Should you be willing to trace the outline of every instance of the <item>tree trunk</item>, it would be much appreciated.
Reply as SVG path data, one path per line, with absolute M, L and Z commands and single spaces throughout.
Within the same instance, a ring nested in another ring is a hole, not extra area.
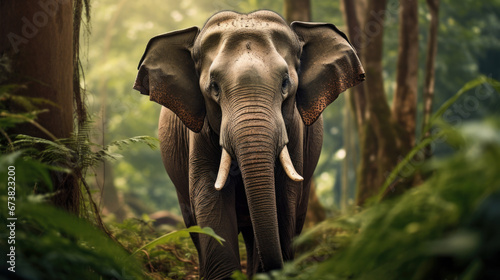
M 401 154 L 403 156 L 407 154 L 415 144 L 416 120 L 417 95 L 418 79 L 418 50 L 419 46 L 418 41 L 419 32 L 418 25 L 418 0 L 401 0 L 399 19 L 400 23 L 399 32 L 399 44 L 397 68 L 396 87 L 392 109 L 394 118 L 399 126 L 400 131 L 398 139 L 399 143 L 398 146 L 402 147 Z
M 80 83 L 80 65 L 81 67 L 79 54 L 81 22 L 84 6 L 83 0 L 76 0 L 74 6 L 73 29 L 73 86 L 75 108 L 77 123 L 79 133 L 87 121 L 88 118 L 87 109 L 85 105 L 85 93 L 82 89 Z M 87 16 L 87 22 L 91 21 L 90 20 L 90 13 L 88 5 L 85 5 L 86 12 Z
M 12 59 L 12 82 L 20 84 L 26 84 L 27 88 L 18 92 L 21 96 L 43 98 L 56 104 L 57 106 L 45 105 L 44 109 L 48 109 L 48 112 L 40 114 L 37 121 L 52 134 L 57 138 L 69 137 L 73 129 L 73 10 L 72 1 L 62 1 L 62 5 L 55 1 L 21 1 L 12 0 L 0 2 L 1 15 L 0 20 L 0 52 L 9 55 Z M 26 125 L 22 127 L 22 133 L 43 138 L 49 138 L 46 134 L 32 125 Z
M 361 129 L 360 138 L 361 152 L 360 165 L 358 169 L 357 195 L 356 202 L 359 205 L 363 205 L 366 199 L 378 193 L 379 188 L 383 183 L 385 179 L 385 173 L 390 171 L 395 166 L 399 152 L 397 144 L 397 134 L 386 97 L 384 87 L 382 60 L 383 50 L 383 44 L 384 24 L 386 9 L 386 0 L 375 0 L 369 2 L 366 15 L 365 25 L 363 31 L 363 45 L 359 46 L 363 49 L 364 59 L 364 63 L 367 79 L 365 83 L 366 88 L 367 110 L 366 122 Z
M 356 51 L 359 57 L 362 59 L 363 55 L 361 46 L 363 45 L 363 32 L 361 28 L 361 25 L 358 14 L 359 13 L 357 5 L 354 0 L 343 0 L 342 4 L 344 12 L 344 18 L 347 24 L 347 28 L 351 44 Z M 359 134 L 367 118 L 365 89 L 364 82 L 350 90 L 349 101 L 351 107 L 354 112 L 355 118 Z
M 395 95 L 394 95 L 392 111 L 396 124 L 398 155 L 395 159 L 393 167 L 403 158 L 408 154 L 415 144 L 416 126 L 417 93 L 418 85 L 418 53 L 419 45 L 418 38 L 419 34 L 418 23 L 418 0 L 400 0 L 399 23 L 399 44 Z M 420 180 L 419 177 L 415 178 L 413 174 L 405 174 L 406 176 L 400 177 L 394 182 L 390 189 L 385 191 L 384 198 L 402 193 Z
M 316 193 L 316 189 L 314 181 L 314 179 L 311 183 L 310 189 L 311 195 L 309 196 L 308 207 L 308 211 L 307 211 L 305 220 L 304 225 L 305 228 L 311 228 L 318 224 L 326 219 L 326 212 L 319 201 L 318 197 L 317 195 L 313 195 L 313 193 L 315 194 Z
M 311 9 L 310 0 L 284 0 L 284 16 L 288 23 L 290 23 L 294 21 L 311 21 Z
M 434 94 L 435 76 L 435 61 L 437 53 L 437 39 L 439 23 L 439 0 L 427 0 L 427 4 L 431 15 L 431 20 L 429 28 L 429 36 L 428 40 L 426 62 L 425 79 L 423 99 L 424 101 L 424 106 L 422 130 L 422 138 L 426 138 L 430 136 L 430 132 L 425 130 L 429 124 L 432 111 L 432 106 Z M 430 146 L 428 145 L 424 154 L 428 158 L 431 154 Z
M 26 1 L 8 0 L 0 2 L 0 53 L 8 56 L 13 60 L 11 82 L 17 84 L 26 84 L 26 88 L 18 92 L 18 94 L 27 97 L 43 98 L 50 101 L 56 105 L 45 105 L 40 109 L 48 109 L 48 111 L 39 115 L 37 122 L 50 132 L 51 136 L 31 124 L 19 125 L 15 132 L 48 139 L 70 137 L 73 127 L 73 31 L 73 0 L 54 0 Z M 54 173 L 52 175 L 55 189 L 58 193 L 54 199 L 56 204 L 73 212 L 77 212 L 79 208 L 79 187 L 73 175 Z
M 413 146 L 415 142 L 418 60 L 418 4 L 416 0 L 401 1 L 400 18 L 400 44 L 398 56 L 397 82 L 392 111 L 388 104 L 384 88 L 382 59 L 385 16 L 387 12 L 387 0 L 381 0 L 366 1 L 362 0 L 344 0 L 344 13 L 353 46 L 357 49 L 365 68 L 367 79 L 362 90 L 358 87 L 351 97 L 351 105 L 356 114 L 360 143 L 360 162 L 358 167 L 356 204 L 363 205 L 368 198 L 377 195 L 387 176 L 397 164 L 400 159 L 404 157 Z M 403 190 L 400 185 L 409 186 L 409 180 L 397 182 L 397 190 Z M 365 17 L 359 17 L 363 13 L 358 10 L 366 7 Z M 395 189 L 391 189 L 386 195 L 390 194 Z
M 124 201 L 123 196 L 121 196 L 114 184 L 113 177 L 113 170 L 111 165 L 108 161 L 104 161 L 102 164 L 95 169 L 96 177 L 96 183 L 99 189 L 98 197 L 101 201 L 100 205 L 100 210 L 102 210 L 105 215 L 113 213 L 115 215 L 116 221 L 121 222 L 126 218 L 128 214 L 128 210 L 127 206 Z

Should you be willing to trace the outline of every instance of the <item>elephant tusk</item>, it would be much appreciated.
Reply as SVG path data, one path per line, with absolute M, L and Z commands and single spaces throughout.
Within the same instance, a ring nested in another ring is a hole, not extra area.
M 298 182 L 303 181 L 303 177 L 298 174 L 295 169 L 293 165 L 286 145 L 285 145 L 280 154 L 279 158 L 282 165 L 286 173 L 291 180 L 296 181 Z
M 217 178 L 215 184 L 215 189 L 219 191 L 223 188 L 225 184 L 230 170 L 231 162 L 231 157 L 227 151 L 223 148 L 221 158 L 220 165 Z

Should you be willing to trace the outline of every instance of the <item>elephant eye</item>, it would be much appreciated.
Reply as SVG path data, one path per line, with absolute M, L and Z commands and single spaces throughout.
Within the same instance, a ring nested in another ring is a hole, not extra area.
M 285 94 L 287 93 L 287 90 L 290 84 L 290 80 L 288 76 L 286 76 L 283 80 L 281 85 L 282 93 Z
M 210 87 L 213 91 L 215 96 L 218 96 L 220 92 L 220 88 L 217 82 L 213 81 L 210 83 Z

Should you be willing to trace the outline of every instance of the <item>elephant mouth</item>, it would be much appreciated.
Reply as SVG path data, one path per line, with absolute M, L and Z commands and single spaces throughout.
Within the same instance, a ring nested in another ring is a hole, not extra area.
M 230 169 L 232 159 L 228 152 L 223 148 L 221 158 L 219 169 L 217 177 L 215 184 L 215 189 L 219 191 L 223 188 L 227 180 Z M 279 158 L 283 168 L 288 177 L 292 180 L 298 182 L 303 181 L 303 177 L 298 174 L 294 167 L 289 154 L 287 146 L 285 145 L 280 153 Z

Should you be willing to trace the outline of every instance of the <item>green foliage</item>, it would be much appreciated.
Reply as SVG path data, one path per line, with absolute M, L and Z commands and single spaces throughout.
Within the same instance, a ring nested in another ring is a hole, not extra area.
M 440 22 L 438 40 L 438 54 L 436 64 L 436 89 L 437 95 L 435 99 L 435 104 L 441 104 L 446 100 L 466 81 L 481 74 L 485 75 L 490 78 L 500 79 L 500 74 L 495 62 L 500 55 L 500 30 L 499 26 L 500 5 L 499 1 L 464 1 L 458 4 L 450 0 L 442 0 L 440 7 Z M 498 106 L 498 97 L 480 104 L 480 109 L 476 111 L 475 118 L 488 113 L 495 113 L 495 105 Z M 424 17 L 424 21 L 428 18 Z
M 5 150 L 3 146 L 7 144 L 12 146 L 12 141 L 9 136 L 7 130 L 13 128 L 17 125 L 23 123 L 30 123 L 38 128 L 46 134 L 54 138 L 51 133 L 39 125 L 35 120 L 38 115 L 47 111 L 38 109 L 40 105 L 50 105 L 55 106 L 55 104 L 47 100 L 41 98 L 37 98 L 20 96 L 15 94 L 17 90 L 25 88 L 25 85 L 9 84 L 5 84 L 0 86 L 0 132 L 5 139 L 5 141 L 0 141 L 0 150 Z M 6 75 L 5 69 L 0 68 L 0 75 Z
M 172 242 L 172 241 L 182 237 L 186 238 L 190 237 L 190 233 L 194 233 L 205 234 L 210 236 L 214 238 L 222 245 L 225 240 L 221 237 L 216 234 L 211 228 L 202 228 L 198 226 L 192 226 L 192 227 L 168 233 L 159 237 L 143 246 L 135 251 L 132 255 L 134 255 L 143 250 L 153 248 L 157 246 Z
M 41 195 L 33 195 L 33 185 L 40 181 L 50 183 L 49 166 L 24 155 L 22 150 L 0 156 L 0 180 L 6 183 L 8 166 L 15 166 L 15 218 L 15 244 L 8 243 L 9 231 L 3 229 L 0 240 L 0 247 L 2 252 L 10 252 L 11 246 L 15 246 L 15 275 L 21 279 L 67 279 L 76 275 L 81 279 L 144 279 L 138 263 L 129 257 L 127 252 L 89 222 L 49 205 L 46 200 L 51 196 Z M 0 202 L 7 207 L 7 190 L 0 192 Z M 2 271 L 6 273 L 8 265 L 7 261 L 2 261 L 1 266 Z M 7 221 L 6 211 L 1 211 L 0 216 L 2 220 Z M 7 257 L 4 253 L 2 259 Z
M 49 170 L 53 170 L 51 166 L 39 162 L 30 158 L 24 158 L 22 150 L 3 154 L 0 157 L 0 182 L 8 182 L 8 166 L 16 166 L 16 184 L 23 186 L 33 186 L 35 182 L 42 183 L 51 186 L 52 182 L 49 174 Z M 26 195 L 32 192 L 33 190 L 29 188 L 16 189 L 16 191 Z
M 126 146 L 135 143 L 143 143 L 147 145 L 152 149 L 156 149 L 156 145 L 157 139 L 149 136 L 138 136 L 127 139 L 115 141 L 104 147 L 89 141 L 88 138 L 81 135 L 86 135 L 90 131 L 90 127 L 86 125 L 85 130 L 87 132 L 73 134 L 71 138 L 64 139 L 58 139 L 54 141 L 44 139 L 25 135 L 18 135 L 14 144 L 19 149 L 24 149 L 30 152 L 30 156 L 39 160 L 45 163 L 60 166 L 77 166 L 82 170 L 95 166 L 105 160 L 114 160 L 120 155 L 114 154 L 109 150 L 115 147 L 121 150 Z
M 435 159 L 425 164 L 425 168 L 433 174 L 427 181 L 395 199 L 376 204 L 358 213 L 327 221 L 317 227 L 299 239 L 302 243 L 317 239 L 323 240 L 321 245 L 286 268 L 280 275 L 292 279 L 455 279 L 493 279 L 488 277 L 492 272 L 499 273 L 497 265 L 492 265 L 492 261 L 500 252 L 500 229 L 497 222 L 500 218 L 498 206 L 500 202 L 500 168 L 497 163 L 500 156 L 500 122 L 497 118 L 484 121 L 467 123 L 456 128 L 446 128 L 442 135 L 459 150 L 453 155 L 442 159 Z M 328 259 L 318 264 L 317 259 Z
M 435 113 L 432 117 L 429 126 L 430 126 L 435 122 L 437 118 L 441 118 L 446 111 L 449 110 L 452 105 L 467 92 L 484 84 L 485 84 L 491 87 L 498 93 L 500 92 L 500 83 L 494 79 L 481 75 L 481 76 L 467 83 L 453 96 L 444 103 Z M 424 133 L 425 131 L 431 128 L 427 126 L 427 129 L 424 129 Z
M 109 228 L 118 241 L 129 251 L 134 251 L 133 258 L 138 259 L 142 264 L 142 269 L 150 279 L 195 279 L 198 273 L 197 268 L 197 252 L 190 238 L 188 232 L 194 229 L 186 229 L 176 231 L 165 235 L 165 238 L 157 238 L 161 234 L 159 229 L 153 228 L 151 220 L 128 219 L 121 223 L 110 223 Z M 203 231 L 210 232 L 206 227 Z M 193 231 L 199 231 L 198 228 Z
M 382 199 L 384 194 L 391 185 L 397 178 L 399 174 L 415 157 L 420 152 L 426 147 L 432 144 L 437 140 L 447 136 L 443 133 L 451 133 L 449 129 L 444 131 L 444 128 L 450 126 L 444 122 L 442 118 L 446 111 L 460 99 L 464 94 L 473 89 L 477 89 L 481 86 L 485 85 L 491 87 L 498 93 L 500 93 L 500 82 L 484 76 L 481 76 L 468 82 L 453 96 L 444 103 L 432 116 L 428 126 L 424 128 L 424 134 L 428 131 L 435 125 L 440 125 L 442 129 L 437 133 L 428 138 L 424 139 L 414 147 L 404 159 L 400 161 L 397 165 L 387 177 L 387 179 L 381 188 L 378 196 L 374 199 L 378 201 Z

